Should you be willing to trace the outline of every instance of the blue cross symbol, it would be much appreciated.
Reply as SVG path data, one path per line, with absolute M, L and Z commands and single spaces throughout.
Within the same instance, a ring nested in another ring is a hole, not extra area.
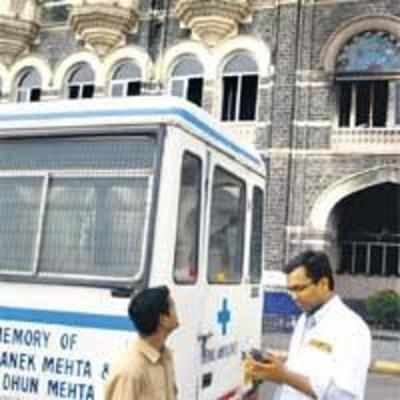
M 222 307 L 221 311 L 218 312 L 218 323 L 221 325 L 222 329 L 222 335 L 225 336 L 227 332 L 227 326 L 231 319 L 231 313 L 228 308 L 228 302 L 226 298 L 223 299 Z

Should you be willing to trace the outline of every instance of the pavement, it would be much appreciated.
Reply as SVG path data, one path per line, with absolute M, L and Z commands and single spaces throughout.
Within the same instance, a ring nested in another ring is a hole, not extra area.
M 370 374 L 368 378 L 365 400 L 400 400 L 400 376 L 393 377 L 391 376 L 374 375 Z M 262 386 L 259 398 L 259 400 L 269 400 L 273 398 L 273 393 L 275 389 L 275 385 L 267 383 Z

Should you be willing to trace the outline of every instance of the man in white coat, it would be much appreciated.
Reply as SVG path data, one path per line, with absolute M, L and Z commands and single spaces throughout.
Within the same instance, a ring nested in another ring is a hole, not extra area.
M 363 400 L 364 396 L 371 351 L 371 337 L 369 328 L 361 318 L 344 304 L 334 291 L 334 278 L 327 254 L 322 252 L 306 251 L 291 260 L 285 268 L 287 276 L 288 290 L 304 312 L 299 319 L 290 342 L 288 357 L 285 363 L 280 359 L 271 354 L 266 355 L 262 362 L 251 359 L 246 363 L 246 374 L 256 380 L 264 380 L 274 382 L 281 385 L 275 394 L 274 400 L 307 400 L 311 399 L 330 400 Z

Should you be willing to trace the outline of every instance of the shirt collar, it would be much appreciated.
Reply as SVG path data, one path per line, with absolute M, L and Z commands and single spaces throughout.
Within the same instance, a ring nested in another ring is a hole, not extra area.
M 340 301 L 337 295 L 335 295 L 325 303 L 312 314 L 311 318 L 313 318 L 315 322 L 315 323 L 319 323 L 328 312 L 338 304 L 339 300 Z
M 171 357 L 169 349 L 165 346 L 163 350 L 159 351 L 152 346 L 145 340 L 141 337 L 138 337 L 137 343 L 137 347 L 138 351 L 144 355 L 150 362 L 154 364 L 160 361 L 161 357 L 169 358 Z

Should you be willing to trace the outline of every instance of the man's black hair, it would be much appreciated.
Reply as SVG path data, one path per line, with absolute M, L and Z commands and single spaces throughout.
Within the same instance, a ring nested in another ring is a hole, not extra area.
M 334 290 L 335 284 L 332 270 L 329 259 L 326 253 L 319 251 L 308 250 L 301 253 L 289 261 L 287 265 L 284 267 L 284 271 L 287 275 L 292 272 L 296 269 L 300 267 L 304 267 L 306 271 L 307 276 L 315 283 L 319 282 L 324 277 L 328 278 L 328 281 L 330 290 Z
M 168 287 L 164 286 L 158 286 L 160 287 L 147 288 L 136 294 L 132 297 L 128 309 L 128 313 L 131 320 L 134 324 L 141 336 L 149 336 L 155 333 L 159 325 L 161 314 L 169 314 L 170 310 L 169 293 L 170 293 Z

